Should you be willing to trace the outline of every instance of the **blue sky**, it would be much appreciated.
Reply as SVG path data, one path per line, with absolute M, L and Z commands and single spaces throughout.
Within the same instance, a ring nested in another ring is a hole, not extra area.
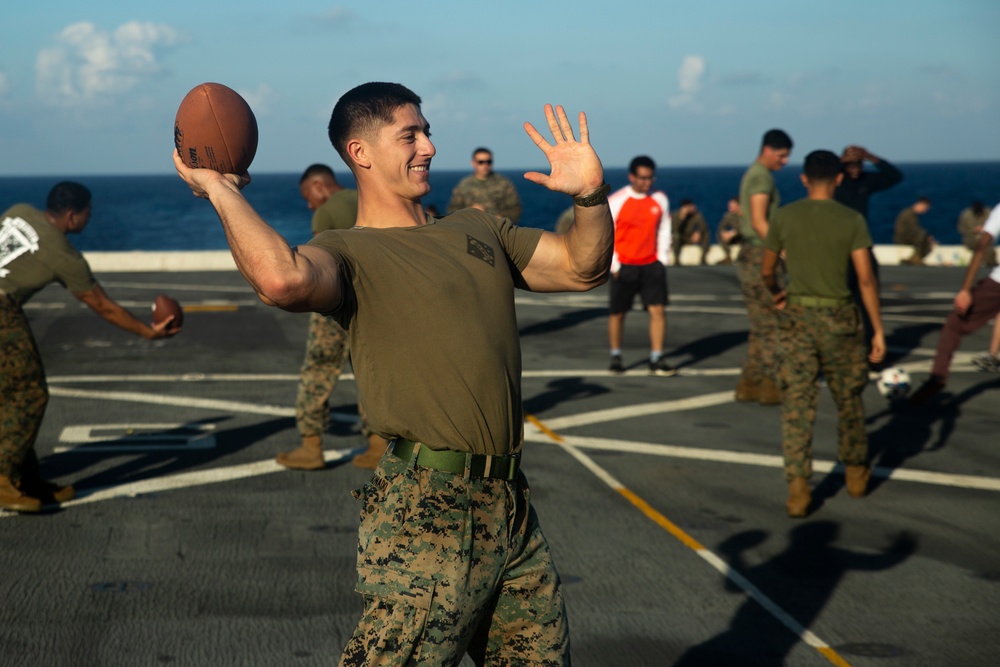
M 169 173 L 173 117 L 184 94 L 198 83 L 217 80 L 241 92 L 257 113 L 261 142 L 251 172 L 296 172 L 315 160 L 342 167 L 324 135 L 330 110 L 341 93 L 366 80 L 399 81 L 421 95 L 438 151 L 434 168 L 466 169 L 473 146 L 491 146 L 499 170 L 533 168 L 545 163 L 520 127 L 526 119 L 541 125 L 543 104 L 550 101 L 589 114 L 593 142 L 606 167 L 623 167 L 635 154 L 649 154 L 663 166 L 740 165 L 752 161 L 764 130 L 781 126 L 796 140 L 794 162 L 811 150 L 860 143 L 875 153 L 899 162 L 1000 160 L 1000 46 L 995 38 L 1000 12 L 997 0 L 844 0 L 834 3 L 803 0 L 674 2 L 667 0 L 548 2 L 370 1 L 353 3 L 303 0 L 223 2 L 90 2 L 51 0 L 44 2 L 7 2 L 3 14 L 4 37 L 0 46 L 0 176 Z

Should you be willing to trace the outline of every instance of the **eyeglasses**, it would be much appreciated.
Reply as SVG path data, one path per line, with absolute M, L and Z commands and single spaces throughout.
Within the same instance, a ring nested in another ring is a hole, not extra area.
M 493 164 L 493 160 L 491 159 L 479 159 L 475 162 L 480 165 L 491 165 Z

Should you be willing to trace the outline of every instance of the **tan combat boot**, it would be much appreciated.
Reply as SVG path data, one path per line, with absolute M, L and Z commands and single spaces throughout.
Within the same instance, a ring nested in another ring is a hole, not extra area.
M 870 467 L 865 465 L 848 465 L 845 469 L 845 477 L 848 494 L 852 497 L 856 498 L 865 497 L 868 484 L 872 471 Z
M 735 391 L 735 400 L 741 402 L 754 402 L 758 400 L 758 396 L 759 388 L 757 383 L 741 375 L 741 376 Z
M 290 451 L 279 453 L 276 457 L 276 462 L 289 469 L 306 470 L 317 470 L 325 468 L 325 463 L 320 436 L 304 436 L 300 447 Z
M 366 451 L 354 457 L 351 463 L 357 467 L 367 469 L 375 469 L 385 452 L 388 446 L 388 441 L 378 435 L 372 434 L 368 436 L 368 447 Z
M 21 491 L 31 497 L 38 498 L 44 505 L 59 504 L 72 500 L 76 498 L 75 488 L 71 485 L 61 486 L 55 483 L 39 478 L 37 479 L 28 479 L 23 477 L 19 486 Z
M 809 507 L 811 502 L 811 494 L 808 482 L 804 477 L 794 477 L 789 484 L 789 496 L 786 504 L 788 516 L 795 518 L 803 518 L 807 516 Z
M 12 483 L 9 477 L 0 475 L 0 508 L 20 512 L 39 512 L 42 508 L 42 503 L 40 499 L 26 495 Z

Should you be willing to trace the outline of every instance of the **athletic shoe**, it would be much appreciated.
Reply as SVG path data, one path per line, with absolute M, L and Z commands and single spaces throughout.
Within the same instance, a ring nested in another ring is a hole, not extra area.
M 945 386 L 945 382 L 939 377 L 935 375 L 931 375 L 914 394 L 909 401 L 910 406 L 919 406 L 924 404 L 932 397 L 941 391 Z
M 987 352 L 979 356 L 973 358 L 972 361 L 979 369 L 985 372 L 1000 373 L 1000 359 Z
M 619 355 L 612 355 L 610 360 L 609 371 L 614 374 L 620 374 L 624 373 L 624 369 L 622 361 L 622 357 Z
M 666 363 L 665 359 L 661 357 L 657 362 L 649 362 L 649 372 L 651 375 L 655 375 L 667 377 L 673 376 L 677 374 L 677 370 L 673 367 Z

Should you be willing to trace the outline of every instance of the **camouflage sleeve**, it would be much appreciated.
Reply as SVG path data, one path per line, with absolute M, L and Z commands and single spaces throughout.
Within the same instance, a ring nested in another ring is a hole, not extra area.
M 471 203 L 467 196 L 466 180 L 464 177 L 455 187 L 452 192 L 451 198 L 445 211 L 450 214 L 462 209 L 470 207 Z
M 499 216 L 509 218 L 513 223 L 517 224 L 522 214 L 522 204 L 513 183 L 507 179 L 502 194 L 500 210 L 498 212 Z

